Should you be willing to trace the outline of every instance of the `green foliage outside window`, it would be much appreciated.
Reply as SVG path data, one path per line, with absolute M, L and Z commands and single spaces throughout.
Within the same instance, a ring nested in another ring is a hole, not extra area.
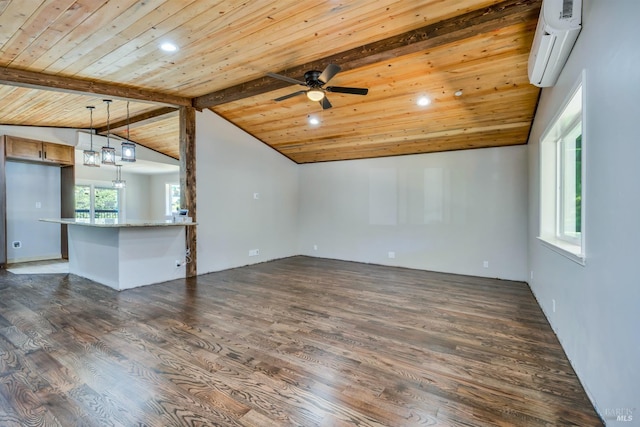
M 79 185 L 75 187 L 75 200 L 76 210 L 86 210 L 90 209 L 90 186 Z
M 95 187 L 95 210 L 118 210 L 118 190 L 111 188 L 107 188 Z

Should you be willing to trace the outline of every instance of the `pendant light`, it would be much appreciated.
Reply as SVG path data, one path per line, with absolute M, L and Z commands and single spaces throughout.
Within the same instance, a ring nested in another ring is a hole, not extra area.
M 93 132 L 94 134 L 93 125 L 93 112 L 94 106 L 88 106 L 86 107 L 90 112 L 90 150 L 83 150 L 83 163 L 85 166 L 96 167 L 100 167 L 99 153 L 93 150 Z
M 107 136 L 106 134 L 107 142 L 107 146 L 103 146 L 101 152 L 102 150 L 102 164 L 109 165 L 115 165 L 115 148 L 111 147 L 110 146 L 110 104 L 113 100 L 106 99 L 102 101 L 107 104 Z
M 116 179 L 112 181 L 113 185 L 113 187 L 117 189 L 121 189 L 126 187 L 126 181 L 122 180 L 121 173 L 121 169 L 122 165 L 115 165 L 117 169 Z
M 130 141 L 130 137 L 129 132 L 130 132 L 129 125 L 129 102 L 127 102 L 127 141 L 121 144 L 122 148 L 121 159 L 122 161 L 131 162 L 136 162 L 136 148 L 135 144 Z

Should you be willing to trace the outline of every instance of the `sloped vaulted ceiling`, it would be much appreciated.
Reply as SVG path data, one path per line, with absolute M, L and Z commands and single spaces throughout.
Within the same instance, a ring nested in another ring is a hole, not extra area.
M 126 99 L 131 100 L 131 136 L 133 141 L 178 158 L 178 121 L 175 106 L 187 105 L 210 109 L 298 163 L 348 159 L 521 144 L 525 145 L 540 90 L 527 82 L 527 60 L 540 7 L 540 0 L 381 1 L 332 1 L 314 2 L 259 0 L 249 2 L 180 0 L 14 1 L 0 1 L 0 124 L 75 127 L 88 127 L 85 105 L 100 105 L 105 95 L 114 99 L 110 114 L 117 134 L 125 136 Z M 328 93 L 333 108 L 325 109 L 301 95 L 278 102 L 273 99 L 304 88 L 266 76 L 270 71 L 302 81 L 305 70 L 322 70 L 331 62 L 343 68 L 331 81 L 331 85 L 369 88 L 368 96 Z M 93 119 L 105 133 L 106 112 L 98 107 Z M 177 52 L 165 53 L 158 47 L 167 40 L 179 46 Z M 417 105 L 418 97 L 429 97 L 430 105 Z M 320 124 L 310 125 L 308 118 L 315 117 Z

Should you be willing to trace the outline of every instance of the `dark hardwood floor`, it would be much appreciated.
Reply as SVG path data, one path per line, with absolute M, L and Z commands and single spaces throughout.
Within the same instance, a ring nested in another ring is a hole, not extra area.
M 304 257 L 287 259 L 119 292 L 72 275 L 16 275 L 0 271 L 0 426 L 287 426 L 513 426 L 602 425 L 570 366 L 556 338 L 525 283 L 503 281 Z

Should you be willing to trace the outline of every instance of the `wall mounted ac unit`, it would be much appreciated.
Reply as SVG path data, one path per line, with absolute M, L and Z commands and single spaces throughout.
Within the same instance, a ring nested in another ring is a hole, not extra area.
M 542 6 L 531 51 L 528 62 L 528 73 L 530 82 L 534 85 L 540 87 L 549 87 L 555 84 L 561 71 L 565 64 L 581 29 L 581 18 L 582 0 L 543 0 Z

